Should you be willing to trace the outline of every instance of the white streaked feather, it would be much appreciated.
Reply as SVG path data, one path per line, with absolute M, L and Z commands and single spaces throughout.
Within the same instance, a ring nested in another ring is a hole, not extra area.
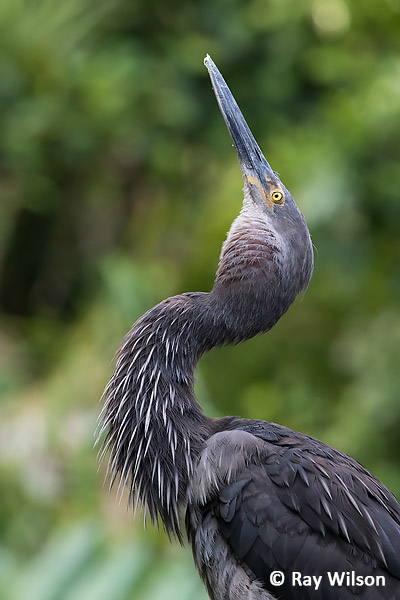
M 147 508 L 154 519 L 162 506 L 170 520 L 168 527 L 179 534 L 179 509 L 186 485 L 185 480 L 194 470 L 188 431 L 179 430 L 180 417 L 184 415 L 189 401 L 182 395 L 182 384 L 192 385 L 191 373 L 185 373 L 186 358 L 182 361 L 187 349 L 183 341 L 188 339 L 190 321 L 180 322 L 181 314 L 177 314 L 170 320 L 170 308 L 166 306 L 154 321 L 138 322 L 126 337 L 118 355 L 116 368 L 103 394 L 103 406 L 99 421 L 98 440 L 107 432 L 100 453 L 100 461 L 111 450 L 106 473 L 111 488 L 119 475 L 118 486 L 116 492 L 117 500 L 121 502 L 125 489 L 129 488 L 129 500 L 135 512 Z

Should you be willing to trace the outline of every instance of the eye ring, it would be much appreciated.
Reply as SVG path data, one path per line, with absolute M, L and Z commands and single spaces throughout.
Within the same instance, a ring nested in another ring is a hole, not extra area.
M 278 191 L 274 191 L 271 196 L 272 200 L 275 204 L 283 204 L 283 196 L 282 192 Z

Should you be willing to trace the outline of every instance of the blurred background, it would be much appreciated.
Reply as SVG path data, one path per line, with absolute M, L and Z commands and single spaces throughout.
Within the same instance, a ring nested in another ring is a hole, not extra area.
M 202 58 L 209 52 L 225 76 L 271 166 L 278 171 L 306 217 L 315 245 L 315 272 L 308 291 L 270 333 L 237 347 L 214 350 L 202 359 L 197 370 L 196 393 L 210 416 L 231 414 L 269 419 L 317 437 L 356 457 L 396 493 L 400 494 L 400 274 L 400 6 L 397 0 L 247 0 L 166 1 L 162 0 L 66 0 L 60 4 L 47 0 L 1 0 L 0 13 L 0 597 L 5 600 L 206 600 L 187 549 L 169 545 L 165 534 L 137 519 L 103 487 L 104 467 L 97 473 L 94 437 L 101 393 L 112 371 L 112 359 L 123 335 L 141 313 L 170 294 L 211 289 L 222 240 L 242 202 L 242 181 L 237 159 L 213 94 Z

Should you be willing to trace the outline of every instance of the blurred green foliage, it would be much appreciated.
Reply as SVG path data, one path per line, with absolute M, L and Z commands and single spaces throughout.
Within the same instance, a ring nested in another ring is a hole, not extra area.
M 187 551 L 169 545 L 165 536 L 137 521 L 102 488 L 103 470 L 97 475 L 93 438 L 99 398 L 112 368 L 111 359 L 124 333 L 141 313 L 163 298 L 185 290 L 210 290 L 221 243 L 241 204 L 241 174 L 202 61 L 208 51 L 225 76 L 271 165 L 278 170 L 307 218 L 316 250 L 315 274 L 304 301 L 296 304 L 271 333 L 237 347 L 215 350 L 201 360 L 197 374 L 197 393 L 210 415 L 236 414 L 273 420 L 315 436 L 355 456 L 399 495 L 400 411 L 400 274 L 400 4 L 395 0 L 248 0 L 205 0 L 201 3 L 157 0 L 67 2 L 4 0 L 0 3 L 0 389 L 0 597 L 9 600 L 205 599 Z

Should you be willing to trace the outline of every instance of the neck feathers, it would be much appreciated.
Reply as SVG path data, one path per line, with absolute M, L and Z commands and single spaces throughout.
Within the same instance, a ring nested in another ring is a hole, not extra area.
M 185 294 L 167 300 L 156 306 L 139 319 L 126 337 L 119 352 L 116 368 L 104 393 L 105 402 L 101 417 L 101 427 L 99 438 L 107 429 L 102 455 L 109 449 L 110 457 L 107 472 L 112 486 L 119 474 L 118 492 L 122 495 L 127 484 L 130 491 L 130 501 L 136 509 L 138 501 L 149 513 L 153 522 L 160 517 L 168 531 L 180 537 L 179 509 L 186 498 L 187 486 L 193 472 L 193 464 L 205 439 L 209 436 L 207 419 L 203 414 L 194 396 L 193 389 L 193 371 L 199 357 L 207 348 L 207 335 L 200 335 L 206 324 L 207 311 L 202 308 L 206 294 Z
M 252 202 L 248 201 L 240 214 L 233 223 L 222 248 L 213 294 L 222 305 L 229 308 L 226 312 L 226 323 L 230 338 L 235 343 L 265 332 L 272 328 L 293 302 L 299 292 L 307 287 L 311 275 L 312 263 L 312 255 L 310 239 L 303 217 L 299 213 L 300 228 L 298 222 L 292 224 L 288 218 L 282 232 L 272 216 L 268 218 L 256 208 Z M 293 240 L 289 237 L 293 229 Z
M 104 393 L 105 401 L 101 417 L 100 437 L 107 431 L 103 445 L 102 456 L 110 449 L 108 472 L 112 486 L 118 475 L 120 480 L 118 488 L 121 495 L 127 485 L 130 491 L 130 501 L 136 507 L 138 502 L 147 509 L 153 522 L 160 517 L 168 531 L 180 537 L 179 509 L 186 501 L 187 489 L 193 473 L 193 469 L 206 440 L 216 429 L 215 421 L 205 417 L 195 398 L 193 390 L 193 374 L 196 363 L 202 354 L 215 346 L 236 343 L 269 330 L 287 310 L 300 290 L 308 284 L 312 268 L 312 254 L 308 231 L 305 224 L 299 228 L 299 217 L 292 221 L 288 218 L 284 224 L 284 234 L 254 210 L 249 201 L 232 226 L 222 250 L 219 266 L 213 290 L 209 293 L 188 293 L 165 300 L 140 318 L 126 337 L 119 352 L 116 368 Z

